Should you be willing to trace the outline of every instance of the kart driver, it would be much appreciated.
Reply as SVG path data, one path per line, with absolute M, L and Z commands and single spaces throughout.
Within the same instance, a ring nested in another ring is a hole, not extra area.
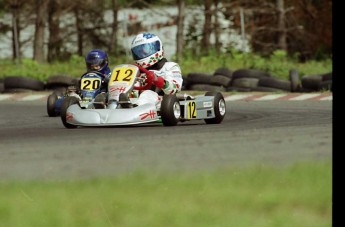
M 141 93 L 137 101 L 136 105 L 141 105 L 147 103 L 151 103 L 160 104 L 161 99 L 158 94 L 159 93 L 170 94 L 174 94 L 181 91 L 182 84 L 183 80 L 180 67 L 177 63 L 173 62 L 169 62 L 164 56 L 164 52 L 163 45 L 159 37 L 154 34 L 150 33 L 141 33 L 136 36 L 133 40 L 131 45 L 131 49 L 133 60 L 139 65 L 149 70 L 147 77 L 151 77 L 153 84 L 156 88 L 156 92 L 152 90 L 146 90 Z
M 90 51 L 89 51 L 85 57 L 86 69 L 87 67 L 87 72 L 94 71 L 100 72 L 100 73 L 104 75 L 104 79 L 102 82 L 102 87 L 101 91 L 103 92 L 107 92 L 108 83 L 111 75 L 111 71 L 109 67 L 108 58 L 108 56 L 106 52 L 102 50 L 98 49 L 94 49 Z

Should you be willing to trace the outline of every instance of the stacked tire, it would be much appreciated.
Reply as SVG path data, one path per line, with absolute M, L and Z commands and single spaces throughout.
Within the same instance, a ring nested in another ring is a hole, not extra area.
M 199 73 L 190 73 L 184 77 L 184 84 L 183 89 L 188 90 L 211 91 L 225 91 L 248 92 L 254 91 L 263 92 L 306 92 L 328 90 L 332 91 L 332 72 L 318 75 L 309 75 L 303 76 L 301 80 L 297 69 L 291 68 L 289 71 L 288 80 L 280 79 L 265 71 L 253 69 L 240 69 L 233 71 L 225 67 L 220 67 L 213 74 Z
M 67 75 L 59 74 L 55 74 L 57 75 L 52 75 L 47 78 L 46 87 L 44 87 L 48 90 L 56 90 L 64 92 L 67 88 L 69 86 L 77 86 L 78 82 L 79 81 L 75 78 Z
M 12 75 L 14 76 L 7 76 L 0 79 L 0 93 L 17 93 L 37 91 L 52 90 L 54 91 L 57 90 L 61 92 L 65 92 L 68 86 L 75 85 L 79 84 L 76 78 L 66 75 L 52 75 L 46 79 L 48 80 L 43 82 L 43 81 L 33 78 L 22 76 Z
M 332 86 L 332 72 L 328 72 L 330 73 L 319 74 L 309 75 L 304 75 L 301 79 L 302 87 L 304 92 L 308 92 L 324 90 L 328 90 L 333 91 Z
M 225 91 L 225 88 L 222 87 L 217 85 L 211 84 L 211 82 L 212 74 L 203 73 L 199 72 L 194 72 L 196 73 L 190 73 L 187 75 L 187 79 L 188 80 L 184 81 L 186 91 L 187 90 L 191 90 L 208 91 Z
M 14 93 L 32 91 L 40 91 L 44 90 L 45 84 L 41 81 L 37 79 L 19 76 L 8 76 L 4 78 L 3 83 L 3 92 L 6 93 Z

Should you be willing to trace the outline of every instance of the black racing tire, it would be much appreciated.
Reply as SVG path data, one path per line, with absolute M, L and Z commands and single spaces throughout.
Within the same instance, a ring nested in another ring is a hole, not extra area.
M 217 85 L 203 84 L 195 84 L 191 85 L 189 89 L 191 90 L 202 91 L 217 91 L 221 92 L 226 90 L 226 88 L 222 86 Z
M 161 105 L 160 113 L 162 122 L 164 126 L 176 126 L 179 121 L 180 121 L 181 113 L 181 107 L 178 99 L 175 94 L 171 95 L 164 95 L 163 98 Z
M 4 78 L 0 78 L 0 93 L 3 93 L 5 90 L 4 82 Z
M 210 79 L 212 78 L 212 74 L 202 73 L 194 72 L 196 73 L 191 73 L 187 74 L 188 86 L 190 86 L 196 84 L 210 84 Z
M 257 86 L 258 87 L 252 88 L 252 91 L 259 92 L 287 92 L 281 89 L 269 87 Z
M 264 78 L 261 78 L 258 83 L 258 86 L 267 87 L 275 88 L 290 92 L 291 90 L 291 82 L 286 80 L 279 79 L 272 77 L 268 77 Z
M 229 86 L 231 82 L 231 78 L 221 75 L 213 75 L 215 76 L 211 77 L 210 81 L 210 85 L 216 85 L 225 87 L 225 88 Z
M 52 75 L 48 77 L 47 80 L 45 88 L 49 90 L 50 89 L 66 88 L 69 86 L 76 85 L 74 86 L 78 85 L 78 79 L 71 76 L 65 75 Z
M 3 82 L 1 80 L 0 83 L 0 93 L 3 93 L 5 91 L 5 87 Z
M 47 112 L 49 117 L 55 117 L 60 115 L 60 113 L 57 113 L 55 110 L 55 103 L 59 98 L 63 97 L 65 92 L 61 90 L 54 90 L 52 94 L 48 96 L 47 103 Z
M 259 79 L 257 78 L 235 78 L 237 79 L 233 79 L 231 83 L 232 85 L 232 87 L 250 88 L 254 88 L 258 86 Z
M 251 69 L 239 69 L 235 71 L 234 71 L 232 75 L 233 80 L 234 79 L 241 78 L 257 78 L 259 79 L 267 77 L 271 77 L 271 75 L 267 72 L 259 70 Z
M 223 95 L 219 92 L 206 92 L 205 96 L 214 96 L 214 109 L 215 117 L 210 119 L 205 119 L 203 120 L 207 123 L 205 124 L 220 124 L 223 120 L 226 113 L 226 104 Z
M 250 92 L 253 90 L 250 88 L 238 87 L 232 86 L 230 86 L 226 88 L 226 91 L 229 92 Z
M 64 99 L 64 100 L 61 107 L 61 114 L 60 112 L 62 122 L 65 127 L 69 129 L 78 128 L 76 127 L 78 126 L 67 123 L 66 116 L 67 111 L 68 107 L 74 104 L 75 104 L 79 103 L 77 98 L 73 96 L 69 96 Z
M 332 80 L 332 72 L 328 72 L 330 73 L 326 73 L 321 75 L 322 79 L 322 81 L 327 81 Z
M 58 116 L 58 115 L 55 110 L 55 103 L 58 98 L 58 95 L 54 92 L 48 96 L 47 101 L 47 112 L 49 117 L 54 117 Z
M 301 79 L 301 83 L 303 88 L 308 89 L 314 91 L 318 91 L 320 90 L 320 86 L 322 81 L 322 76 L 319 74 L 315 74 L 313 75 L 304 75 Z
M 329 91 L 333 91 L 332 86 L 332 80 L 325 80 L 327 81 L 322 81 L 320 84 L 320 90 Z
M 44 90 L 44 86 L 45 86 L 44 82 L 34 78 L 30 78 L 21 76 L 9 76 L 4 78 L 4 86 L 6 90 L 9 89 L 26 89 L 40 91 Z
M 226 67 L 219 67 L 221 68 L 217 68 L 213 74 L 214 76 L 219 75 L 221 75 L 227 77 L 231 79 L 233 72 L 229 69 Z

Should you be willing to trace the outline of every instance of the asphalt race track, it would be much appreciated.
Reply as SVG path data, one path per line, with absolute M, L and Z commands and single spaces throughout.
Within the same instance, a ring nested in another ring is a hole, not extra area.
M 235 166 L 276 164 L 281 165 L 298 161 L 322 159 L 332 160 L 332 101 L 245 101 L 227 101 L 227 114 L 223 122 L 218 125 L 206 125 L 203 121 L 185 122 L 173 127 L 165 127 L 159 124 L 125 127 L 88 127 L 73 129 L 67 129 L 62 125 L 60 117 L 49 118 L 47 114 L 45 100 L 27 101 L 10 101 L 0 101 L 0 179 L 65 179 L 86 178 L 96 176 L 112 176 L 137 170 L 160 171 L 206 171 L 218 168 Z

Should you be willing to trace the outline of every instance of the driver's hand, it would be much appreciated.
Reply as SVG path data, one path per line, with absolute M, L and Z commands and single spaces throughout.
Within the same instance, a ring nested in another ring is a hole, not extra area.
M 163 87 L 165 83 L 165 81 L 163 77 L 159 76 L 157 76 L 153 71 L 149 71 L 145 74 L 147 75 L 147 79 L 148 81 L 152 81 L 155 86 L 159 88 L 163 88 Z
M 141 72 L 145 73 L 146 75 L 146 82 L 149 83 L 153 83 L 156 87 L 161 88 L 165 85 L 165 81 L 163 77 L 155 75 L 156 74 L 152 71 L 146 69 L 139 65 L 137 65 Z
M 151 82 L 155 83 L 154 82 L 158 79 L 157 78 L 154 72 L 153 71 L 149 71 L 145 73 L 147 74 L 146 75 L 147 79 L 146 79 L 148 83 Z

